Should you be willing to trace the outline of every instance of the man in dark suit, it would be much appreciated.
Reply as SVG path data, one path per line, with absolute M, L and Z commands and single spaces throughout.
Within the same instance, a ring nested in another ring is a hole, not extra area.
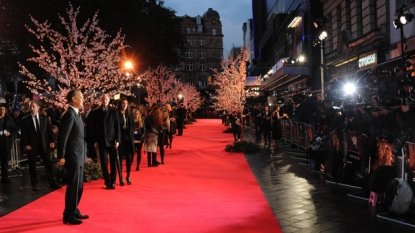
M 83 96 L 80 90 L 70 90 L 67 95 L 67 100 L 69 104 L 67 111 L 65 111 L 60 120 L 59 134 L 57 146 L 57 154 L 59 161 L 59 166 L 65 166 L 68 175 L 67 182 L 67 187 L 65 197 L 65 209 L 63 215 L 63 223 L 68 224 L 73 224 L 77 225 L 82 223 L 81 219 L 86 219 L 90 217 L 87 215 L 82 215 L 78 207 L 83 191 L 83 177 L 84 165 L 88 160 L 86 156 L 85 140 L 84 135 L 84 126 L 80 115 L 79 114 L 79 110 L 83 105 Z
M 33 101 L 29 104 L 31 113 L 23 118 L 21 124 L 21 148 L 26 152 L 28 159 L 29 171 L 31 179 L 32 190 L 35 191 L 39 190 L 36 166 L 37 157 L 40 155 L 42 159 L 47 177 L 51 188 L 56 189 L 62 187 L 57 182 L 53 172 L 51 158 L 49 149 L 54 147 L 54 135 L 48 117 L 39 113 L 39 104 Z
M 99 149 L 99 154 L 103 175 L 105 182 L 104 189 L 115 189 L 116 174 L 117 154 L 117 149 L 121 140 L 121 136 L 120 125 L 117 110 L 109 106 L 109 102 L 110 98 L 107 94 L 101 95 L 101 107 L 97 109 L 93 112 L 93 124 L 92 129 L 94 140 L 94 147 Z M 109 155 L 110 171 L 108 173 L 108 153 Z M 125 185 L 121 181 L 120 186 Z

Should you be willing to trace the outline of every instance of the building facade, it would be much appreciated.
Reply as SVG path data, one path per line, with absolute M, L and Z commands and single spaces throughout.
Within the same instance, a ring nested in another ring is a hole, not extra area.
M 403 37 L 401 38 L 400 28 L 396 29 L 393 25 L 393 21 L 399 17 L 399 8 L 403 12 L 413 12 L 415 8 L 415 1 L 411 0 L 366 0 L 362 1 L 352 0 L 338 0 L 334 1 L 322 0 L 323 6 L 323 14 L 327 19 L 326 30 L 328 34 L 324 54 L 326 61 L 326 97 L 337 98 L 341 85 L 352 83 L 360 88 L 359 94 L 364 102 L 370 102 L 370 97 L 376 95 L 383 99 L 381 92 L 391 86 L 392 97 L 397 96 L 399 87 L 395 80 L 401 80 L 409 78 L 413 74 L 406 72 L 414 68 L 405 63 L 414 60 L 415 43 L 415 26 L 414 21 L 402 26 Z M 401 39 L 406 44 L 402 54 Z
M 277 100 L 288 100 L 301 93 L 313 94 L 322 99 L 336 98 L 339 93 L 340 85 L 350 82 L 364 87 L 378 85 L 372 89 L 377 91 L 383 81 L 391 77 L 408 79 L 415 78 L 414 65 L 415 37 L 415 27 L 414 20 L 396 29 L 393 23 L 400 15 L 415 13 L 415 0 L 311 0 L 301 1 L 267 0 L 265 1 L 252 1 L 253 11 L 253 48 L 254 60 L 252 69 L 252 74 L 260 76 L 262 81 L 260 88 L 267 96 L 275 96 Z M 304 56 L 304 63 L 298 63 L 300 56 Z M 318 38 L 323 32 L 327 33 L 323 39 Z
M 202 16 L 198 15 L 194 17 L 191 17 L 187 15 L 182 16 L 181 28 L 186 37 L 188 43 L 184 54 L 181 54 L 181 58 L 180 65 L 175 67 L 176 76 L 184 83 L 191 83 L 199 90 L 208 90 L 213 89 L 212 84 L 212 69 L 219 69 L 223 55 L 223 39 L 222 26 L 219 13 L 211 8 L 209 8 Z

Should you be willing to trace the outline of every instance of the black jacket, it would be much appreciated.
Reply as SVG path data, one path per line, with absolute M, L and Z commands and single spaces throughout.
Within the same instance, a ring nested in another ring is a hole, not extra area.
M 85 140 L 84 127 L 81 117 L 70 107 L 68 107 L 68 111 L 64 112 L 60 120 L 61 123 L 59 129 L 59 133 L 57 145 L 57 155 L 58 159 L 65 158 L 65 166 L 82 166 L 87 161 L 85 144 Z
M 97 142 L 100 148 L 114 146 L 116 142 L 121 142 L 121 135 L 120 128 L 119 119 L 117 111 L 113 108 L 108 108 L 108 110 L 105 114 L 102 107 L 93 112 L 92 129 L 94 142 Z
M 6 137 L 2 136 L 0 140 L 0 146 L 4 146 L 5 144 L 6 150 L 6 151 L 10 151 L 10 150 L 12 147 L 13 142 L 13 138 L 15 138 L 17 133 L 17 129 L 15 125 L 14 121 L 10 116 L 6 114 L 4 118 L 3 124 L 1 128 L 10 132 L 10 136 Z
M 50 143 L 54 143 L 54 135 L 51 126 L 50 122 L 47 116 L 38 113 L 39 118 L 40 130 L 40 138 L 38 136 L 33 120 L 32 114 L 29 114 L 22 119 L 21 126 L 21 147 L 23 151 L 28 144 L 32 149 L 38 149 L 39 139 L 41 144 L 41 148 L 43 152 L 48 152 L 50 148 Z

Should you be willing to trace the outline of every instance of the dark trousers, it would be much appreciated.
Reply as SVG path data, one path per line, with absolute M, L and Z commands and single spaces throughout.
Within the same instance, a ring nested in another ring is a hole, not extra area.
M 0 158 L 1 172 L 2 180 L 7 180 L 8 178 L 8 159 L 11 151 L 10 148 L 7 152 L 6 147 L 4 144 L 4 146 L 0 146 Z
M 259 139 L 261 138 L 261 124 L 258 120 L 254 120 L 255 128 L 255 130 L 256 138 Z
M 97 162 L 97 155 L 96 150 L 94 146 L 94 143 L 90 142 L 92 143 L 87 143 L 87 157 L 92 159 L 95 162 Z
M 114 184 L 115 184 L 116 176 L 117 176 L 116 169 L 116 161 L 117 157 L 116 149 L 113 147 L 106 147 L 102 148 L 99 148 L 99 153 L 101 165 L 103 176 L 105 183 L 105 185 L 109 187 L 110 186 Z M 110 164 L 110 171 L 108 171 L 108 161 Z M 109 156 L 109 162 L 108 159 L 108 154 Z
M 142 143 L 134 144 L 135 146 L 135 150 L 137 154 L 137 169 L 140 165 L 141 161 L 141 156 L 142 156 L 141 154 L 143 143 L 141 142 Z
M 80 214 L 80 211 L 78 209 L 78 205 L 80 201 L 83 191 L 83 174 L 84 170 L 83 166 L 69 166 L 65 165 L 65 167 L 67 171 L 67 185 L 65 197 L 65 204 L 64 217 L 68 217 L 69 218 L 74 217 L 75 214 Z
M 233 131 L 234 141 L 238 141 L 239 138 L 240 140 L 240 130 L 238 129 L 233 129 Z
M 54 184 L 56 183 L 56 179 L 54 175 L 53 174 L 53 170 L 52 165 L 51 158 L 50 154 L 42 151 L 39 151 L 35 148 L 30 149 L 32 150 L 26 151 L 28 158 L 29 171 L 31 180 L 31 185 L 33 186 L 37 186 L 38 182 L 36 167 L 37 157 L 39 154 L 43 162 L 45 171 L 46 172 L 46 176 L 50 184 Z
M 271 144 L 271 131 L 267 130 L 265 131 L 264 132 L 264 138 L 266 143 L 267 141 L 268 138 L 268 143 Z

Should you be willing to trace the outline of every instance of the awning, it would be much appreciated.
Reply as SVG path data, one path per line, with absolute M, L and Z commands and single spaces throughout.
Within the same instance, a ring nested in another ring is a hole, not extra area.
M 295 81 L 303 77 L 303 76 L 307 76 L 310 75 L 310 70 L 308 66 L 285 66 L 272 75 L 259 86 L 260 90 L 269 90 L 277 88 Z

